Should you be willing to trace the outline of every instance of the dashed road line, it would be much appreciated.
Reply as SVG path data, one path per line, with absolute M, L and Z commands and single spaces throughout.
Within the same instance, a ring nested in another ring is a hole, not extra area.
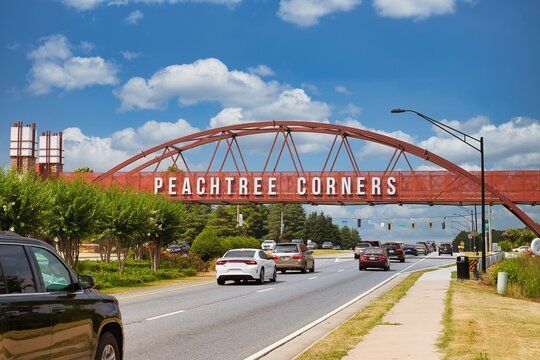
M 344 270 L 345 269 L 341 269 L 336 272 L 343 272 Z
M 276 288 L 266 288 L 266 289 L 255 291 L 258 293 L 260 293 L 268 291 L 275 289 Z
M 317 278 L 319 277 L 315 276 L 313 277 L 306 279 L 308 280 L 312 280 Z
M 145 319 L 148 321 L 150 321 L 165 317 L 181 313 L 185 312 L 187 310 L 181 310 L 173 312 L 170 313 L 157 316 Z

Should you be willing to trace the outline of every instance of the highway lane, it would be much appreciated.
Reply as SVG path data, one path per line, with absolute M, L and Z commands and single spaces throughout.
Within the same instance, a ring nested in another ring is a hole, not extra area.
M 441 258 L 434 254 L 427 257 L 407 257 L 406 263 L 392 262 L 390 271 L 358 271 L 357 261 L 350 254 L 345 256 L 316 258 L 316 272 L 303 274 L 296 272 L 278 273 L 278 282 L 259 285 L 252 283 L 235 285 L 231 283 L 221 287 L 214 281 L 160 289 L 145 293 L 117 295 L 120 301 L 126 337 L 126 359 L 147 359 L 151 357 L 162 359 L 243 359 L 301 328 L 354 298 L 400 271 L 409 271 L 436 266 L 456 261 L 449 257 Z

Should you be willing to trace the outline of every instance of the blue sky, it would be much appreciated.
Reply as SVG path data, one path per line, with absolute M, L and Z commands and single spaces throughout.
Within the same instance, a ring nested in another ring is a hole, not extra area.
M 238 122 L 274 119 L 300 119 L 347 124 L 395 136 L 438 153 L 470 170 L 479 170 L 478 155 L 409 114 L 391 115 L 388 110 L 395 107 L 411 108 L 448 123 L 472 135 L 486 138 L 486 169 L 539 169 L 540 107 L 538 85 L 540 81 L 540 2 L 532 0 L 513 2 L 498 0 L 96 0 L 5 0 L 0 3 L 0 134 L 0 164 L 8 164 L 8 129 L 14 121 L 36 122 L 39 131 L 64 131 L 66 171 L 84 165 L 102 172 L 141 150 L 189 132 Z M 335 216 L 372 219 L 424 217 L 432 208 L 387 206 L 372 208 L 317 207 Z M 385 168 L 384 150 L 365 144 L 355 149 L 364 166 L 374 170 Z M 308 138 L 303 140 L 306 159 L 319 156 L 329 144 Z M 503 226 L 521 226 L 505 209 L 494 208 L 494 221 Z M 416 169 L 433 169 L 431 164 L 415 162 Z M 539 222 L 540 213 L 529 207 L 526 211 Z M 365 237 L 389 236 L 375 229 Z M 440 232 L 424 236 L 446 237 L 452 234 Z M 420 232 L 403 232 L 400 236 L 419 236 Z M 438 208 L 442 216 L 456 211 Z

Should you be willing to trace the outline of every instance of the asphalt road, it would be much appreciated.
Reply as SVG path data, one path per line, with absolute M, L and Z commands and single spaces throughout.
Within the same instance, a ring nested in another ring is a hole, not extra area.
M 117 295 L 120 301 L 126 339 L 125 359 L 223 359 L 244 359 L 321 317 L 400 271 L 411 271 L 456 262 L 449 256 L 438 256 L 434 252 L 429 256 L 407 257 L 406 262 L 392 261 L 389 272 L 375 270 L 359 271 L 358 266 L 352 255 L 316 258 L 316 273 L 288 272 L 284 274 L 279 273 L 277 282 L 260 285 L 253 283 L 235 285 L 231 282 L 224 286 L 217 285 L 215 281 L 161 288 L 150 291 Z

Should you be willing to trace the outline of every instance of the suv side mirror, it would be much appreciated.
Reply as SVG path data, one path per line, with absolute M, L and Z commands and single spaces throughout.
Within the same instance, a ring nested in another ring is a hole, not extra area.
M 95 286 L 94 278 L 92 276 L 88 275 L 78 275 L 79 283 L 81 285 L 82 289 L 85 289 L 94 288 Z

